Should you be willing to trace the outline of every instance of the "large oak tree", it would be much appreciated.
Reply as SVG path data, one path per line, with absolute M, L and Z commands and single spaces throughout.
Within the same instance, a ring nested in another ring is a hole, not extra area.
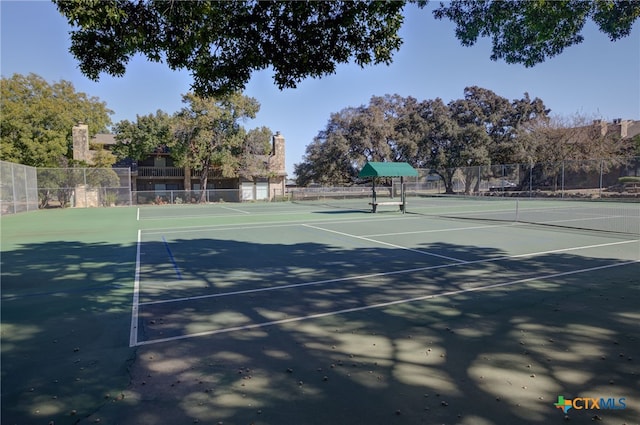
M 120 159 L 131 159 L 137 161 L 143 160 L 154 152 L 157 148 L 169 145 L 172 137 L 171 128 L 171 123 L 172 117 L 162 110 L 158 110 L 155 114 L 151 114 L 142 116 L 136 116 L 136 121 L 132 122 L 125 120 L 119 122 L 114 125 L 113 130 L 117 142 L 113 149 L 114 154 Z
M 368 105 L 346 108 L 332 115 L 327 125 L 307 148 L 302 164 L 296 164 L 295 170 L 300 186 L 313 182 L 324 184 L 342 184 L 354 182 L 359 169 L 368 161 L 399 161 L 408 162 L 417 167 L 429 169 L 443 178 L 448 193 L 453 191 L 452 181 L 455 171 L 463 167 L 515 162 L 522 158 L 524 149 L 517 130 L 526 123 L 547 119 L 548 112 L 540 98 L 530 99 L 527 93 L 523 98 L 510 101 L 487 89 L 474 86 L 465 88 L 464 98 L 445 103 L 440 99 L 419 101 L 411 97 L 404 98 L 398 95 L 373 96 Z
M 193 74 L 193 91 L 200 95 L 228 94 L 243 89 L 254 71 L 272 67 L 278 88 L 295 87 L 305 77 L 319 77 L 334 73 L 338 64 L 353 61 L 361 66 L 391 62 L 392 54 L 402 45 L 398 32 L 403 20 L 402 14 L 403 2 L 380 2 L 324 1 L 314 2 L 282 1 L 129 1 L 55 0 L 58 9 L 68 20 L 73 29 L 71 33 L 71 52 L 79 62 L 81 71 L 91 79 L 97 80 L 102 72 L 115 76 L 123 76 L 130 58 L 139 53 L 156 62 L 166 62 L 171 69 L 186 69 Z
M 2 78 L 0 88 L 0 108 L 2 112 L 2 118 L 0 122 L 0 159 L 37 167 L 46 167 L 59 166 L 62 157 L 72 158 L 72 127 L 81 121 L 88 125 L 90 134 L 104 132 L 111 123 L 110 116 L 113 112 L 96 97 L 91 97 L 84 93 L 76 91 L 72 83 L 64 80 L 52 84 L 35 74 L 24 75 L 16 74 L 9 78 Z
M 82 73 L 96 81 L 102 72 L 114 76 L 123 76 L 133 55 L 141 54 L 153 62 L 164 62 L 172 69 L 186 69 L 193 75 L 193 91 L 200 95 L 227 94 L 243 89 L 254 71 L 271 68 L 278 88 L 293 88 L 306 77 L 320 77 L 334 73 L 338 64 L 353 62 L 361 66 L 391 62 L 402 41 L 399 35 L 405 5 L 413 2 L 424 8 L 428 1 L 317 1 L 188 1 L 72 0 L 52 0 L 71 25 L 71 52 L 78 61 Z M 456 25 L 455 35 L 463 45 L 471 46 L 481 37 L 491 37 L 493 45 L 492 59 L 532 66 L 562 52 L 567 47 L 583 41 L 582 30 L 586 21 L 591 18 L 613 41 L 628 36 L 634 23 L 640 15 L 640 1 L 533 0 L 495 1 L 458 0 L 442 4 L 434 12 L 435 18 L 452 20 Z
M 561 53 L 566 48 L 584 41 L 584 37 L 581 33 L 586 23 L 590 19 L 613 41 L 628 36 L 634 23 L 640 16 L 640 0 L 557 0 L 553 1 L 541 0 L 487 0 L 483 1 L 471 0 L 454 0 L 440 5 L 433 13 L 437 19 L 448 19 L 456 24 L 455 34 L 463 46 L 473 46 L 481 36 L 492 39 L 492 60 L 504 60 L 508 63 L 518 63 L 531 67 Z
M 260 107 L 259 103 L 253 98 L 236 93 L 215 98 L 204 98 L 191 93 L 183 95 L 183 103 L 187 104 L 174 116 L 172 127 L 172 135 L 169 146 L 173 157 L 179 165 L 200 172 L 200 183 L 201 189 L 206 189 L 209 173 L 222 177 L 234 177 L 238 175 L 241 164 L 241 152 L 246 133 L 240 122 L 247 118 L 254 118 Z M 205 200 L 205 190 L 201 194 L 201 202 Z

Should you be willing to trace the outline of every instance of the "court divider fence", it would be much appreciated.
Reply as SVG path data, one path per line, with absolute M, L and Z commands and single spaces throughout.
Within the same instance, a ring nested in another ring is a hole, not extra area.
M 37 168 L 38 180 L 38 194 L 41 208 L 60 207 L 73 207 L 78 208 L 124 206 L 132 205 L 131 173 L 129 168 Z
M 0 207 L 1 215 L 13 214 L 23 212 L 38 210 L 38 200 L 37 175 L 36 168 L 19 164 L 2 161 L 0 161 Z

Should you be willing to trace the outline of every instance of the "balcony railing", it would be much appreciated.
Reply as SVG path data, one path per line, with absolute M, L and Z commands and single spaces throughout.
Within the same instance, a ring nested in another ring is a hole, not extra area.
M 139 166 L 137 168 L 138 172 L 137 177 L 157 178 L 183 178 L 185 174 L 184 168 L 178 167 L 151 167 Z M 203 172 L 200 170 L 191 170 L 191 178 L 199 178 Z M 209 177 L 215 177 L 215 171 L 211 170 L 209 173 Z
M 178 167 L 148 167 L 138 166 L 138 177 L 158 177 L 165 178 L 169 177 L 171 178 L 178 177 L 185 177 L 184 168 Z

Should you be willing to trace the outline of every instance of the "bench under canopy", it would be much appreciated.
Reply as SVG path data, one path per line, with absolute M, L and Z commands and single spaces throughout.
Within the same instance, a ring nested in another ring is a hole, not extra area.
M 372 212 L 376 212 L 378 205 L 399 205 L 402 212 L 406 212 L 406 200 L 404 182 L 404 176 L 410 176 L 417 177 L 419 172 L 406 162 L 368 162 L 359 173 L 359 178 L 372 178 L 372 200 L 370 204 L 372 207 Z M 394 201 L 378 202 L 377 199 L 375 184 L 378 177 L 400 177 L 401 181 L 401 197 L 400 201 Z

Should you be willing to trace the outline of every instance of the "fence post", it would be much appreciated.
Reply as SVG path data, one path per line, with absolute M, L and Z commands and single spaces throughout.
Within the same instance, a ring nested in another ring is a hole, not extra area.
M 83 168 L 83 173 L 84 193 L 84 197 L 85 199 L 84 204 L 85 208 L 88 208 L 88 191 L 86 175 L 86 168 Z
M 563 200 L 564 196 L 564 191 L 565 173 L 565 164 L 564 159 L 561 164 L 561 197 Z
M 600 168 L 599 187 L 599 198 L 602 198 L 603 184 L 603 168 L 604 164 L 602 163 L 605 161 L 601 160 L 600 163 Z
M 133 206 L 133 197 L 132 178 L 131 179 L 132 172 L 131 167 L 129 167 L 128 182 L 129 200 L 129 206 Z
M 13 213 L 15 214 L 17 213 L 16 206 L 16 188 L 15 179 L 14 168 L 14 164 L 11 164 L 11 168 L 12 188 L 12 194 L 13 198 L 12 199 Z

